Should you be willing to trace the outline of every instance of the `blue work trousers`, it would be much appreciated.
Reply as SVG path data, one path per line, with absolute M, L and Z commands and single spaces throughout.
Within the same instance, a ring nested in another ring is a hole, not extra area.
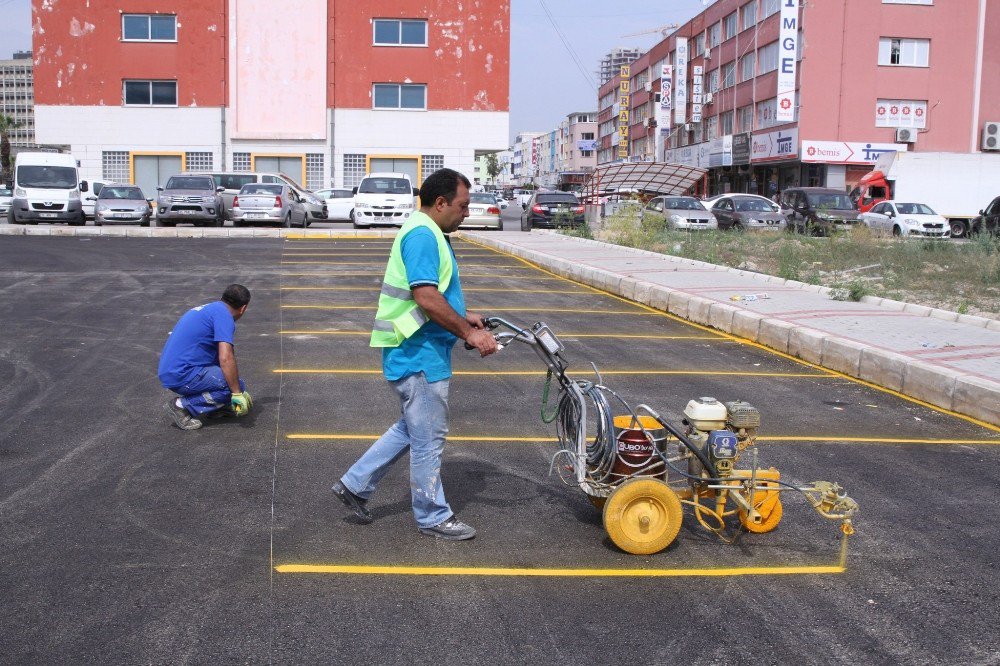
M 201 369 L 190 381 L 183 385 L 169 388 L 180 396 L 182 405 L 194 416 L 198 417 L 213 412 L 230 405 L 232 394 L 220 366 L 208 366 Z M 239 382 L 241 392 L 245 390 L 245 384 L 241 378 Z
M 422 372 L 389 383 L 399 395 L 401 403 L 401 418 L 379 438 L 343 476 L 341 481 L 352 493 L 366 500 L 372 496 L 378 484 L 394 463 L 409 450 L 410 456 L 410 479 L 412 510 L 418 526 L 422 528 L 436 527 L 454 515 L 445 498 L 441 476 L 441 458 L 448 431 L 448 401 L 449 379 L 429 383 Z

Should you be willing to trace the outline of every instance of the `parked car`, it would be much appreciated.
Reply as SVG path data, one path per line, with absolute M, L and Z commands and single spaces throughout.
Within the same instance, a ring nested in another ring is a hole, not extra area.
M 688 196 L 658 196 L 653 198 L 648 202 L 643 210 L 643 215 L 654 214 L 665 216 L 671 229 L 684 230 L 710 230 L 718 228 L 718 223 L 713 213 L 706 210 L 698 199 Z
M 500 207 L 494 194 L 487 192 L 470 192 L 469 216 L 461 224 L 462 228 L 477 227 L 482 227 L 487 229 L 502 230 L 503 226 Z
M 792 187 L 784 190 L 781 194 L 781 207 L 786 219 L 788 231 L 806 234 L 826 235 L 835 230 L 846 231 L 859 224 L 859 215 L 848 195 L 839 189 L 815 187 Z
M 342 188 L 344 189 L 325 189 L 316 191 L 314 194 L 325 201 L 327 208 L 327 221 L 351 221 L 353 212 L 354 196 L 351 189 Z
M 258 224 L 275 224 L 286 228 L 297 225 L 303 228 L 308 227 L 308 212 L 301 199 L 294 189 L 286 183 L 276 183 L 270 184 L 255 183 L 244 185 L 234 199 L 233 212 L 233 226 L 242 227 Z
M 244 185 L 254 183 L 262 183 L 266 184 L 285 183 L 292 187 L 300 197 L 310 215 L 310 219 L 325 220 L 327 215 L 327 206 L 324 200 L 301 186 L 290 177 L 283 173 L 251 172 L 190 172 L 182 175 L 207 175 L 212 177 L 217 187 L 224 188 L 221 193 L 225 219 L 232 219 L 233 200 Z
M 897 202 L 889 200 L 878 203 L 867 212 L 860 214 L 860 220 L 873 231 L 881 235 L 890 235 L 900 237 L 912 237 L 946 239 L 951 238 L 951 228 L 947 220 L 925 204 Z
M 986 232 L 994 234 L 1000 234 L 1000 196 L 998 196 L 983 210 L 980 211 L 980 215 L 974 221 L 973 231 L 977 232 Z
M 509 207 L 509 203 L 506 198 L 498 194 L 496 196 L 497 202 L 501 210 L 505 210 Z
M 91 181 L 91 193 L 87 196 L 82 197 L 82 206 L 86 220 L 95 220 L 95 210 L 96 202 L 103 188 L 107 184 L 97 181 Z
M 572 193 L 564 192 L 535 192 L 524 206 L 521 218 L 521 231 L 529 231 L 535 227 L 580 226 L 584 223 L 585 215 L 585 208 Z
M 15 159 L 13 186 L 13 197 L 8 213 L 8 222 L 12 224 L 65 223 L 76 226 L 85 225 L 86 219 L 82 208 L 81 195 L 89 191 L 89 182 L 79 180 L 79 171 L 76 158 L 71 154 L 40 152 L 19 152 Z
M 149 226 L 152 210 L 150 205 L 142 191 L 139 187 L 128 185 L 105 185 L 96 199 L 95 204 L 95 226 L 101 226 L 105 224 L 131 224 L 138 223 L 143 227 Z
M 224 211 L 221 193 L 224 188 L 216 186 L 212 177 L 205 175 L 176 175 L 170 177 L 164 187 L 158 187 L 157 212 L 157 226 L 172 227 L 179 223 L 191 223 L 197 226 L 222 226 L 224 218 Z
M 779 230 L 784 229 L 786 222 L 777 205 L 761 197 L 754 195 L 733 195 L 722 197 L 716 200 L 711 210 L 717 221 L 719 228 L 725 230 Z
M 0 216 L 6 217 L 13 201 L 13 190 L 4 186 L 0 186 Z
M 413 187 L 409 175 L 401 172 L 374 172 L 368 174 L 363 178 L 358 187 L 353 189 L 354 203 L 353 226 L 357 228 L 367 228 L 374 225 L 402 226 L 414 210 L 418 189 Z
M 780 206 L 771 199 L 760 195 L 752 194 L 731 192 L 701 199 L 701 203 L 707 210 L 711 210 L 718 201 L 724 197 L 737 196 L 753 198 L 768 203 L 775 212 L 780 212 Z

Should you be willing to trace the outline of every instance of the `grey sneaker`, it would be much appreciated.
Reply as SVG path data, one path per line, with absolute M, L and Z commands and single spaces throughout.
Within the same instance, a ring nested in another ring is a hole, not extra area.
M 351 492 L 342 482 L 338 481 L 332 487 L 332 491 L 344 505 L 351 509 L 360 522 L 367 524 L 372 522 L 373 518 L 370 512 L 366 507 L 367 501 Z
M 203 424 L 202 421 L 191 416 L 185 408 L 176 406 L 175 398 L 170 398 L 164 406 L 165 409 L 172 419 L 175 425 L 180 429 L 189 431 L 201 428 Z
M 472 527 L 460 521 L 454 514 L 453 516 L 437 526 L 429 528 L 418 528 L 421 534 L 447 540 L 467 540 L 476 537 L 476 530 Z

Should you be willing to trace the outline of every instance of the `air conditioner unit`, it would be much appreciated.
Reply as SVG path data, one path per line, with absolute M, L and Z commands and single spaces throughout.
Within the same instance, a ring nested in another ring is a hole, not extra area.
M 711 49 L 707 49 L 704 54 L 704 58 L 707 60 L 712 60 Z
M 685 132 L 689 132 L 692 131 L 692 124 L 690 123 L 685 123 L 683 127 Z
M 644 123 L 647 128 L 653 128 L 657 127 L 657 123 L 656 119 L 651 117 L 652 118 L 647 118 Z
M 713 93 L 704 93 L 704 105 L 708 105 L 713 103 Z
M 1000 150 L 1000 122 L 991 121 L 984 124 L 982 138 L 982 144 L 981 149 L 984 151 L 995 151 Z
M 907 128 L 897 128 L 896 130 L 895 139 L 897 143 L 916 143 L 917 137 L 917 133 L 915 129 Z
M 644 88 L 645 92 L 652 92 L 652 82 L 647 82 L 644 84 Z

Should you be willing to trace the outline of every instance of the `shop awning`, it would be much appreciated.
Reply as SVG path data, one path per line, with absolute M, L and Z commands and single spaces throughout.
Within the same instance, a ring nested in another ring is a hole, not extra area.
M 685 165 L 659 162 L 624 162 L 600 166 L 591 174 L 582 191 L 582 198 L 594 200 L 611 192 L 634 191 L 657 195 L 677 195 L 685 193 L 704 176 L 707 169 Z

